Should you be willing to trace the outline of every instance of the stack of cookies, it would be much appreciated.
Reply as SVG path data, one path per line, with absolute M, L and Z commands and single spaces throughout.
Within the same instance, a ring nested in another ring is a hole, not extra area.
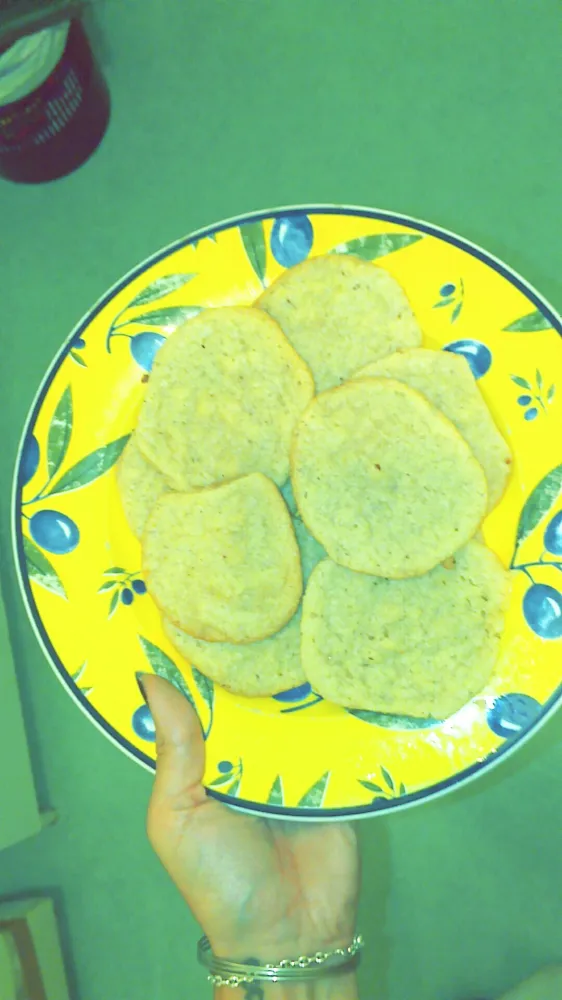
M 142 542 L 147 587 L 163 614 L 165 631 L 181 655 L 229 691 L 249 696 L 274 694 L 309 680 L 315 691 L 340 706 L 439 719 L 453 713 L 486 684 L 497 658 L 507 598 L 507 575 L 496 556 L 475 537 L 487 512 L 499 501 L 509 476 L 510 453 L 462 356 L 422 348 L 422 333 L 403 289 L 384 269 L 351 256 L 315 257 L 285 272 L 252 307 L 208 308 L 170 336 L 157 355 L 135 430 L 118 465 L 118 482 L 129 526 Z

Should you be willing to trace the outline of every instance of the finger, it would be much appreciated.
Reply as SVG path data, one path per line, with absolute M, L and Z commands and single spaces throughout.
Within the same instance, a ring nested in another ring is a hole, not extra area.
M 201 727 L 195 710 L 176 687 L 161 677 L 142 673 L 141 682 L 156 728 L 157 764 L 153 799 L 156 804 L 166 804 L 170 809 L 186 811 L 206 800 L 206 794 L 202 784 L 205 765 L 205 747 Z

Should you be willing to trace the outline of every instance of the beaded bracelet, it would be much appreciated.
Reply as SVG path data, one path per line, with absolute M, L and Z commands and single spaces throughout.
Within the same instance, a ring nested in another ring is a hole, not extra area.
M 277 965 L 269 963 L 265 965 L 237 963 L 214 955 L 207 937 L 202 937 L 198 944 L 198 961 L 209 970 L 208 980 L 216 986 L 235 988 L 243 984 L 249 984 L 259 981 L 299 981 L 315 979 L 351 968 L 356 966 L 359 952 L 364 945 L 363 935 L 356 935 L 351 945 L 346 948 L 336 948 L 329 951 L 318 951 L 312 956 L 300 956 L 294 959 L 281 959 Z

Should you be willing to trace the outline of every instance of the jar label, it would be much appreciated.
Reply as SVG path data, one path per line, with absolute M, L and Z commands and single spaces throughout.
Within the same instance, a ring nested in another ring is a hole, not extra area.
M 76 69 L 64 55 L 60 62 L 39 88 L 20 100 L 0 108 L 0 154 L 20 153 L 42 145 L 57 136 L 75 116 L 82 103 L 84 95 L 83 83 Z

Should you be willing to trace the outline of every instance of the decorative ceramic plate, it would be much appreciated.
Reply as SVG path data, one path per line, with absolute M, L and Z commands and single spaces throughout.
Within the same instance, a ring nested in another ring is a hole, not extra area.
M 14 543 L 23 594 L 35 631 L 52 665 L 78 704 L 116 744 L 149 769 L 154 768 L 154 729 L 148 709 L 141 704 L 134 671 L 153 670 L 175 682 L 198 710 L 207 740 L 206 784 L 213 795 L 241 808 L 263 814 L 305 818 L 357 817 L 404 807 L 455 787 L 494 763 L 538 728 L 557 705 L 562 689 L 562 325 L 550 306 L 520 277 L 485 251 L 439 228 L 385 211 L 322 206 L 282 209 L 237 218 L 203 230 L 164 249 L 126 275 L 84 317 L 55 358 L 34 401 L 21 442 L 14 494 Z M 288 266 L 326 252 L 353 253 L 389 271 L 405 287 L 430 348 L 463 353 L 513 453 L 513 471 L 506 495 L 482 527 L 486 542 L 512 571 L 512 595 L 497 669 L 486 688 L 451 718 L 433 721 L 346 710 L 325 702 L 306 685 L 269 698 L 243 698 L 225 692 L 187 664 L 168 641 L 142 578 L 140 546 L 126 524 L 117 491 L 114 466 L 134 425 L 156 351 L 177 325 L 206 307 L 250 303 Z

